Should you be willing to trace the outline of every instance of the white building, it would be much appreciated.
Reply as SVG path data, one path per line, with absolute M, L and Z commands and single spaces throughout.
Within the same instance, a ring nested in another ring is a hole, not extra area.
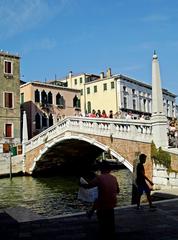
M 74 75 L 71 71 L 65 79 L 60 80 L 50 81 L 50 83 L 57 84 L 60 82 L 66 83 L 68 87 L 78 89 L 80 89 L 81 95 L 81 111 L 84 113 L 90 113 L 94 108 L 97 112 L 98 109 L 102 110 L 104 109 L 108 114 L 111 109 L 114 113 L 122 111 L 122 116 L 125 116 L 130 110 L 135 118 L 143 114 L 146 116 L 151 116 L 152 106 L 152 86 L 124 75 L 118 74 L 112 75 L 110 67 L 105 75 L 103 72 L 100 75 L 83 73 L 82 74 Z M 172 93 L 165 89 L 163 89 L 163 99 L 165 115 L 169 118 L 176 117 L 176 95 Z

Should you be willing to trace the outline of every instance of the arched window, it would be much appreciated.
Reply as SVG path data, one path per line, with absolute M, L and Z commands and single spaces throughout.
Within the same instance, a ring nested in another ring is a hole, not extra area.
M 35 116 L 35 119 L 36 129 L 40 129 L 41 127 L 40 121 L 41 119 L 39 114 L 38 112 Z
M 59 92 L 56 96 L 56 105 L 60 105 L 60 100 L 61 96 Z
M 65 101 L 63 97 L 64 96 L 59 95 L 61 94 L 59 92 L 56 96 L 56 105 L 63 107 L 65 106 Z
M 43 114 L 42 119 L 42 127 L 47 127 L 47 118 L 46 114 Z
M 37 88 L 35 91 L 35 102 L 39 102 L 38 103 L 40 102 L 40 94 Z
M 48 103 L 51 104 L 52 104 L 52 93 L 50 91 L 48 94 Z
M 73 99 L 73 107 L 80 108 L 80 100 L 75 94 L 75 97 Z
M 45 91 L 43 90 L 41 93 L 41 102 L 44 104 L 48 103 L 47 102 L 47 95 Z
M 53 117 L 51 113 L 49 116 L 49 127 L 53 125 Z

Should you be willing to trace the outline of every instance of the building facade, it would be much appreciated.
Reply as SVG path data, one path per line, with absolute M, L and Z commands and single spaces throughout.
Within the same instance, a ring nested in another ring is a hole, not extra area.
M 2 51 L 0 51 L 0 105 L 0 153 L 4 152 L 3 151 L 3 145 L 6 143 L 12 145 L 10 146 L 16 145 L 20 143 L 20 57 L 16 55 L 10 54 L 6 52 Z
M 105 110 L 107 114 L 111 109 L 114 113 L 119 112 L 123 118 L 128 112 L 132 112 L 134 118 L 137 118 L 143 114 L 148 117 L 151 116 L 152 108 L 152 86 L 120 74 L 112 75 L 110 67 L 106 73 L 102 72 L 101 71 L 100 75 L 81 73 L 83 74 L 73 75 L 71 71 L 68 76 L 64 79 L 53 82 L 54 84 L 59 81 L 66 83 L 68 87 L 72 88 L 79 89 L 81 93 L 81 110 L 83 114 L 91 113 L 93 109 L 97 111 L 98 110 Z M 164 110 L 165 114 L 168 118 L 172 118 L 176 117 L 176 95 L 170 92 L 163 88 L 163 98 Z
M 28 133 L 28 137 L 31 138 L 37 134 L 41 132 L 66 116 L 72 115 L 72 116 L 80 114 L 80 91 L 78 90 L 56 85 L 48 84 L 40 82 L 29 82 L 20 86 L 20 93 L 21 111 L 26 111 L 27 117 Z

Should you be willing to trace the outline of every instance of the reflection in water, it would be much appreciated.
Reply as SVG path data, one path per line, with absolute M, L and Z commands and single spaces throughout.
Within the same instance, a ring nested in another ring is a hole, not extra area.
M 9 207 L 22 206 L 30 209 L 37 213 L 48 216 L 52 216 L 62 214 L 72 213 L 86 210 L 86 206 L 84 206 L 81 202 L 77 200 L 77 196 L 79 179 L 78 177 L 73 177 L 69 176 L 63 177 L 58 176 L 54 177 L 46 178 L 35 178 L 29 177 L 23 176 L 25 177 L 14 177 L 11 182 L 8 178 L 4 179 L 0 179 L 0 209 Z M 127 169 L 123 169 L 112 173 L 117 177 L 120 187 L 121 192 L 118 196 L 118 206 L 128 205 L 131 203 L 132 179 L 132 174 Z

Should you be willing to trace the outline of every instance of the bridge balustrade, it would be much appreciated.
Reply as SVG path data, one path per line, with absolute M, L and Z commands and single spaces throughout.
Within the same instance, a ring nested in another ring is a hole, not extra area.
M 68 131 L 73 132 L 80 134 L 86 134 L 99 135 L 109 137 L 112 135 L 113 138 L 119 138 L 137 141 L 150 142 L 152 141 L 152 130 L 151 121 L 147 120 L 142 121 L 138 120 L 115 119 L 103 118 L 99 118 L 77 117 L 66 117 L 66 118 L 57 123 L 44 131 L 38 135 L 29 140 L 25 144 L 25 151 L 29 151 L 38 146 L 45 143 L 49 144 L 53 141 L 56 141 L 56 138 Z

